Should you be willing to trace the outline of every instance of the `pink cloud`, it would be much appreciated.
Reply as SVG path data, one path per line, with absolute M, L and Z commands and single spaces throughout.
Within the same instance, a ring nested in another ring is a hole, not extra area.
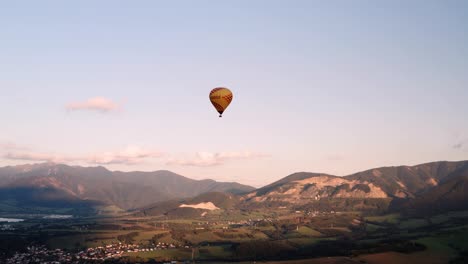
M 159 152 L 146 150 L 136 146 L 130 146 L 125 149 L 120 151 L 114 152 L 105 152 L 97 154 L 92 155 L 86 159 L 88 163 L 98 164 L 102 165 L 117 164 L 124 164 L 129 165 L 140 164 L 145 160 L 151 158 L 157 158 L 162 157 L 165 153 Z
M 69 111 L 88 110 L 92 111 L 96 111 L 105 113 L 106 112 L 116 111 L 116 110 L 120 109 L 120 105 L 116 103 L 110 99 L 102 97 L 93 97 L 95 98 L 90 98 L 85 101 L 81 102 L 73 102 L 66 105 L 66 109 Z
M 171 159 L 166 163 L 169 165 L 195 166 L 198 167 L 207 167 L 221 165 L 228 161 L 234 160 L 247 159 L 255 159 L 265 157 L 268 155 L 247 151 L 244 152 L 221 152 L 217 153 L 205 152 L 197 152 L 195 156 L 190 158 L 182 159 Z
M 131 146 L 119 151 L 111 151 L 81 156 L 77 156 L 59 155 L 48 153 L 37 152 L 28 150 L 27 151 L 19 150 L 10 150 L 3 154 L 3 158 L 11 160 L 18 160 L 38 162 L 53 162 L 57 163 L 76 162 L 81 162 L 89 164 L 94 164 L 105 165 L 116 164 L 133 165 L 140 164 L 151 158 L 158 158 L 165 155 L 161 152 L 146 150 L 136 146 Z
M 229 161 L 238 160 L 247 160 L 260 158 L 269 156 L 264 154 L 249 151 L 233 152 L 198 152 L 193 155 L 182 157 L 178 156 L 168 157 L 166 153 L 136 146 L 131 145 L 123 149 L 114 151 L 107 151 L 76 156 L 35 151 L 28 148 L 21 147 L 12 143 L 0 143 L 0 157 L 10 160 L 17 160 L 37 162 L 72 163 L 76 162 L 86 164 L 109 165 L 119 164 L 124 165 L 133 165 L 142 164 L 156 159 L 169 165 L 191 166 L 200 167 L 208 167 L 222 165 Z
M 3 155 L 4 159 L 15 160 L 31 161 L 40 162 L 65 162 L 70 161 L 69 159 L 55 155 L 46 153 L 40 153 L 29 151 L 10 151 Z
M 6 142 L 0 142 L 0 154 L 3 158 L 11 160 L 15 160 L 36 161 L 40 162 L 43 161 L 56 161 L 60 159 L 57 155 L 46 153 L 37 152 L 33 151 L 28 147 L 8 141 Z

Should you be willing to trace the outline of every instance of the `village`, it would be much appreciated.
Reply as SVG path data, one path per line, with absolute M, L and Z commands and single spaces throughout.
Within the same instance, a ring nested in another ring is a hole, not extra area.
M 131 238 L 123 237 L 118 239 L 110 244 L 103 244 L 98 246 L 71 250 L 58 247 L 51 248 L 41 244 L 27 247 L 25 251 L 17 252 L 6 260 L 6 264 L 39 263 L 50 264 L 63 263 L 97 263 L 119 261 L 129 256 L 148 255 L 148 253 L 160 250 L 182 249 L 187 250 L 194 249 L 194 245 L 178 242 L 167 243 L 160 241 L 154 240 L 147 243 L 137 243 Z M 288 215 L 240 220 L 234 221 L 230 220 L 224 221 L 217 220 L 195 221 L 185 227 L 173 224 L 166 220 L 161 223 L 161 231 L 171 230 L 172 235 L 176 235 L 176 231 L 182 232 L 182 238 L 186 231 L 188 232 L 186 228 L 195 234 L 201 234 L 199 232 L 209 232 L 222 231 L 217 234 L 223 237 L 223 232 L 228 232 L 240 230 L 248 230 L 263 228 L 267 226 L 276 226 L 279 222 L 297 225 L 294 229 L 299 230 L 299 225 L 305 224 L 316 217 L 340 213 L 332 211 L 303 210 L 305 211 L 294 211 Z M 10 231 L 21 230 L 21 232 L 32 231 L 29 229 L 46 228 L 49 223 L 45 222 L 26 228 L 17 229 L 13 224 L 4 224 L 0 226 L 3 231 Z M 92 230 L 90 224 L 76 225 L 74 227 L 83 232 Z M 235 236 L 236 233 L 230 233 L 226 236 Z M 179 263 L 169 259 L 173 263 Z M 238 234 L 242 236 L 243 231 Z
M 7 259 L 6 264 L 40 263 L 43 264 L 55 264 L 66 263 L 101 262 L 112 259 L 119 259 L 126 253 L 150 252 L 158 250 L 175 249 L 181 247 L 181 246 L 173 244 L 159 243 L 151 247 L 145 247 L 134 244 L 130 244 L 116 243 L 97 247 L 78 252 L 77 253 L 67 252 L 61 249 L 47 249 L 45 245 L 27 247 L 27 251 L 21 253 L 17 252 L 13 257 Z M 174 261 L 173 261 L 169 263 L 179 263 Z M 187 245 L 185 248 L 189 248 Z

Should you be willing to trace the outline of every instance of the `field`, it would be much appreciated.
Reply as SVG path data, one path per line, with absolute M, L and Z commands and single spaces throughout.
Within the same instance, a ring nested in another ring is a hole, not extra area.
M 159 250 L 151 252 L 126 253 L 124 256 L 128 258 L 131 261 L 139 262 L 144 261 L 142 262 L 148 261 L 154 259 L 161 261 L 180 260 L 184 260 L 192 258 L 191 257 L 191 250 L 171 249 L 167 249 L 169 250 Z
M 396 214 L 387 215 L 361 216 L 359 212 L 339 213 L 324 213 L 313 216 L 288 212 L 270 214 L 266 211 L 252 214 L 229 212 L 238 221 L 228 220 L 227 214 L 219 213 L 202 218 L 184 219 L 171 219 L 164 217 L 97 217 L 65 219 L 59 220 L 31 219 L 15 224 L 16 230 L 0 233 L 2 241 L 13 241 L 9 244 L 1 246 L 10 248 L 16 246 L 21 250 L 20 242 L 41 243 L 52 249 L 63 249 L 69 252 L 76 252 L 94 248 L 104 248 L 111 245 L 131 245 L 142 250 L 122 253 L 119 261 L 127 263 L 154 261 L 183 260 L 194 260 L 216 263 L 235 261 L 269 261 L 267 263 L 281 263 L 286 260 L 295 262 L 287 263 L 412 263 L 423 260 L 427 263 L 446 263 L 451 260 L 462 259 L 468 250 L 468 212 L 457 212 L 425 218 L 410 218 Z M 258 218 L 252 219 L 253 214 Z
M 365 217 L 365 220 L 371 222 L 385 223 L 394 224 L 399 222 L 400 215 L 398 214 L 387 214 L 389 215 L 375 216 L 371 216 Z

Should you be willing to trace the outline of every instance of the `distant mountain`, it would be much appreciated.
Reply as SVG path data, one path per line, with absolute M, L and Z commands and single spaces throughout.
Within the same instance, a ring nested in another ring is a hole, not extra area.
M 285 206 L 292 205 L 296 207 L 311 205 L 322 208 L 355 209 L 383 209 L 392 203 L 393 208 L 400 206 L 407 208 L 415 208 L 425 206 L 431 207 L 429 201 L 436 202 L 441 210 L 450 208 L 452 203 L 468 202 L 463 192 L 466 185 L 466 177 L 468 165 L 468 161 L 452 162 L 441 161 L 412 166 L 405 166 L 377 168 L 342 177 L 333 176 L 326 174 L 301 172 L 293 174 L 271 184 L 256 190 L 244 196 L 245 202 L 258 205 L 265 204 L 269 206 Z M 461 207 L 453 205 L 453 209 Z
M 103 167 L 82 167 L 48 163 L 30 165 L 12 166 L 0 168 L 0 208 L 30 208 L 35 207 L 60 208 L 73 208 L 99 205 L 104 206 L 116 206 L 126 210 L 140 207 L 160 201 L 184 197 L 192 197 L 203 193 L 216 191 L 234 193 L 245 193 L 255 189 L 252 187 L 236 183 L 218 182 L 211 180 L 193 180 L 168 171 L 142 172 L 112 172 Z

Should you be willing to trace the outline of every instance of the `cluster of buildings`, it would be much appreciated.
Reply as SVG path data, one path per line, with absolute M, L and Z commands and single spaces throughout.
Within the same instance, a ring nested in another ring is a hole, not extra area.
M 145 247 L 134 244 L 121 244 L 123 243 L 113 244 L 92 248 L 76 253 L 69 253 L 59 249 L 50 250 L 43 246 L 36 246 L 28 247 L 26 252 L 22 253 L 17 253 L 11 258 L 7 260 L 6 264 L 16 264 L 33 263 L 50 264 L 73 263 L 81 263 L 84 261 L 91 262 L 95 261 L 98 262 L 110 259 L 119 258 L 125 253 L 144 252 L 150 252 L 160 250 L 179 248 L 179 245 L 167 243 L 161 243 L 161 242 L 153 246 Z
M 308 216 L 314 217 L 317 216 L 322 215 L 335 214 L 340 213 L 333 210 L 327 211 L 320 211 L 316 210 L 314 211 L 307 211 L 304 213 Z
M 3 224 L 1 225 L 0 226 L 0 231 L 12 231 L 16 230 L 16 228 L 9 224 Z
M 43 246 L 32 246 L 27 248 L 27 251 L 23 253 L 16 253 L 13 257 L 6 260 L 6 264 L 22 264 L 33 263 L 50 264 L 73 263 L 73 256 L 71 253 L 67 253 L 60 249 L 50 250 Z
M 76 253 L 76 259 L 81 260 L 104 260 L 113 258 L 117 258 L 121 257 L 123 253 L 127 252 L 128 248 L 133 248 L 133 245 L 128 245 L 130 246 L 118 244 L 111 244 L 113 245 L 101 246 L 93 248 L 88 248 L 87 250 Z

